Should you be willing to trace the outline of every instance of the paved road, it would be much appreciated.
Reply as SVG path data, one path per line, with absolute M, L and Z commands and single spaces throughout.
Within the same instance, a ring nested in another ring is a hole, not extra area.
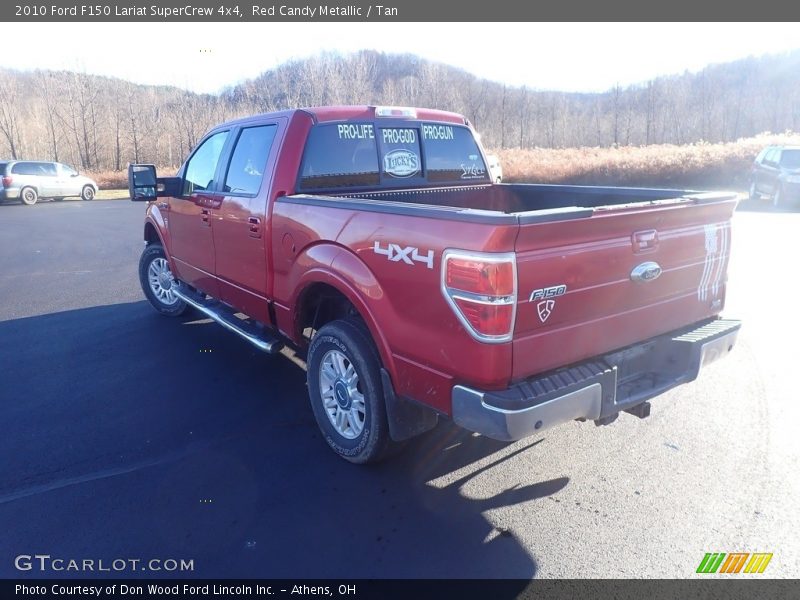
M 378 468 L 356 468 L 335 457 L 320 439 L 307 402 L 303 372 L 282 357 L 264 357 L 214 324 L 164 319 L 150 309 L 139 292 L 135 265 L 141 248 L 142 205 L 118 201 L 0 207 L 0 517 L 0 576 L 17 576 L 12 559 L 19 554 L 45 553 L 62 558 L 194 558 L 194 576 L 206 577 L 687 577 L 707 551 L 774 551 L 768 574 L 775 577 L 800 577 L 800 452 L 797 432 L 800 404 L 794 385 L 798 336 L 796 244 L 800 214 L 740 210 L 736 215 L 728 314 L 746 319 L 738 347 L 728 360 L 711 366 L 698 381 L 655 400 L 652 417 L 642 422 L 626 414 L 610 427 L 573 423 L 511 445 L 495 442 L 443 425 L 415 442 L 402 457 Z

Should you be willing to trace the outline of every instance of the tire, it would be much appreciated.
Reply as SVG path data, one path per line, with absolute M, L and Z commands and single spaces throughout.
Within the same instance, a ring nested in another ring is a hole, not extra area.
M 30 187 L 26 187 L 21 190 L 20 195 L 20 199 L 22 203 L 26 205 L 31 206 L 36 204 L 38 200 L 38 192 L 34 188 Z
M 756 185 L 755 181 L 753 181 L 750 186 L 749 191 L 749 200 L 754 201 L 754 202 L 759 200 L 760 199 L 760 195 L 757 191 Z
M 321 328 L 312 339 L 308 354 L 307 381 L 312 411 L 325 441 L 342 458 L 356 464 L 376 463 L 390 455 L 397 445 L 390 438 L 380 373 L 380 359 L 366 326 L 357 319 L 332 321 Z
M 139 264 L 139 273 L 140 283 L 145 295 L 150 303 L 160 314 L 172 317 L 177 317 L 183 314 L 188 308 L 187 304 L 169 292 L 174 283 L 174 279 L 169 268 L 169 264 L 162 246 L 154 243 L 147 246 L 142 253 Z
M 81 199 L 85 201 L 90 201 L 94 199 L 95 195 L 95 191 L 93 187 L 89 185 L 83 187 L 81 194 Z
M 772 204 L 773 208 L 777 209 L 782 207 L 784 202 L 783 201 L 783 187 L 779 184 L 776 188 L 773 194 L 772 199 Z

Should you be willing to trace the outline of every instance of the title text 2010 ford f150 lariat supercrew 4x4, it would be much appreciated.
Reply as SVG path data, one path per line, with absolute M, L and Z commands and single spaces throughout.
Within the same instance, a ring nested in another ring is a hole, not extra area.
M 741 323 L 717 317 L 724 305 L 734 194 L 670 190 L 493 183 L 486 168 L 485 155 L 464 116 L 435 110 L 357 106 L 291 110 L 236 120 L 214 127 L 202 140 L 175 177 L 157 178 L 153 165 L 129 166 L 131 199 L 148 201 L 139 274 L 145 295 L 159 312 L 176 317 L 192 306 L 268 353 L 289 345 L 306 358 L 308 388 L 314 416 L 328 444 L 341 456 L 355 463 L 378 461 L 396 443 L 432 428 L 441 414 L 467 429 L 500 440 L 515 440 L 575 418 L 609 424 L 622 410 L 645 418 L 651 397 L 697 377 L 700 367 L 731 351 Z

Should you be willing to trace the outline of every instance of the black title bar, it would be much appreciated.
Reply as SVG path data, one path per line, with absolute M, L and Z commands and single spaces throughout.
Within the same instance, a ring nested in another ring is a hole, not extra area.
M 527 599 L 542 598 L 552 599 L 615 598 L 619 600 L 717 598 L 727 600 L 778 599 L 795 597 L 797 582 L 789 580 L 733 579 L 710 576 L 704 579 L 686 580 L 390 580 L 184 580 L 179 581 L 103 579 L 43 580 L 21 579 L 0 581 L 0 593 L 3 598 L 45 598 L 53 600 L 73 600 L 80 598 L 147 600 L 184 598 L 281 599 L 307 600 L 313 598 L 332 598 L 338 600 L 428 600 L 455 598 L 459 600 L 501 600 L 515 598 Z
M 209 0 L 183 0 L 164 2 L 133 0 L 122 2 L 57 0 L 0 3 L 0 20 L 14 22 L 285 22 L 293 21 L 320 22 L 457 22 L 632 21 L 704 21 L 708 22 L 775 21 L 800 21 L 800 3 L 781 0 L 767 0 L 756 3 L 725 3 L 691 0 L 672 0 L 668 2 L 643 2 L 639 0 L 570 0 L 555 2 L 521 2 L 517 0 L 494 0 L 490 2 L 474 2 L 414 0 L 393 0 L 330 2 L 292 2 Z M 703 43 L 703 40 L 664 39 L 664 44 Z M 564 41 L 579 45 L 580 39 Z

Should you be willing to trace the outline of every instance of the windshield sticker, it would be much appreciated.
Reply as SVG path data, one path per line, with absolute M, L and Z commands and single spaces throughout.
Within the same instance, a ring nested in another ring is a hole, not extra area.
M 366 139 L 374 139 L 374 132 L 373 125 L 369 124 L 338 124 L 338 131 L 339 139 L 351 139 L 355 140 Z
M 460 165 L 462 170 L 461 179 L 479 179 L 485 177 L 485 171 L 483 167 L 477 164 L 473 163 L 468 165 L 463 163 Z
M 407 129 L 382 129 L 382 140 L 384 144 L 415 144 L 417 141 L 416 129 Z
M 408 178 L 420 172 L 420 161 L 418 155 L 409 150 L 403 149 L 398 149 L 385 154 L 383 163 L 384 172 L 395 177 L 402 178 Z
M 452 126 L 434 125 L 423 125 L 422 128 L 423 139 L 438 140 L 454 140 L 454 132 Z

